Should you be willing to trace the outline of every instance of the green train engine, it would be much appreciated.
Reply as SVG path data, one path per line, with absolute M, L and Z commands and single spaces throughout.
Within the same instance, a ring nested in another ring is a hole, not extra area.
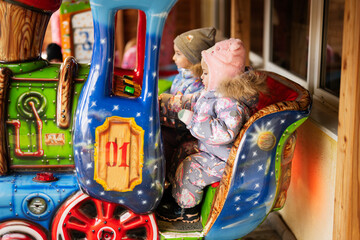
M 74 58 L 68 58 L 61 64 L 50 63 L 40 57 L 46 27 L 52 13 L 60 7 L 61 1 L 0 1 L 0 79 L 1 125 L 0 132 L 1 136 L 0 157 L 0 200 L 0 239 L 48 239 L 53 218 L 59 206 L 70 196 L 79 189 L 74 173 L 73 146 L 71 138 L 72 134 L 73 116 L 79 94 L 86 79 L 89 71 L 89 66 L 77 63 Z

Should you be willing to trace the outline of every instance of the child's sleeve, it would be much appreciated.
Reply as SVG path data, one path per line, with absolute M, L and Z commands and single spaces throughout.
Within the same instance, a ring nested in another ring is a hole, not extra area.
M 186 109 L 192 111 L 196 101 L 198 97 L 198 94 L 194 94 L 184 95 L 180 94 L 174 95 L 164 93 L 159 96 L 160 114 L 160 121 L 162 125 L 170 127 L 185 128 L 185 126 L 178 118 L 178 112 L 183 109 Z
M 213 116 L 203 114 L 197 115 L 193 117 L 191 122 L 187 127 L 191 132 L 193 136 L 204 142 L 208 144 L 215 145 L 227 144 L 233 142 L 237 136 L 241 128 L 248 118 L 249 114 L 249 109 L 245 106 L 237 103 L 228 98 L 223 98 L 215 103 L 214 108 L 215 115 Z

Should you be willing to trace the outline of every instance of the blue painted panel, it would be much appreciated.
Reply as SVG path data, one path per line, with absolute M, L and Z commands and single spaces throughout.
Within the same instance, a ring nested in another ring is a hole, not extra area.
M 130 0 L 106 1 L 95 0 L 91 2 L 94 24 L 95 40 L 89 77 L 82 90 L 77 108 L 73 140 L 74 144 L 74 154 L 76 169 L 80 185 L 87 193 L 93 197 L 107 201 L 122 204 L 137 213 L 145 213 L 154 210 L 162 195 L 164 179 L 164 162 L 161 150 L 160 127 L 157 96 L 158 92 L 158 60 L 162 31 L 166 17 L 175 0 L 165 1 L 161 0 L 151 1 L 134 1 Z M 103 186 L 94 180 L 95 131 L 97 127 L 102 126 L 107 117 L 117 116 L 123 118 L 133 118 L 136 124 L 144 130 L 144 146 L 142 174 L 142 182 L 130 191 L 121 191 L 105 190 Z M 140 9 L 146 13 L 146 35 L 145 58 L 142 91 L 140 98 L 129 99 L 112 95 L 111 90 L 113 76 L 114 38 L 114 17 L 117 9 L 125 9 L 128 8 Z
M 275 165 L 277 148 L 280 138 L 288 127 L 295 122 L 303 118 L 308 116 L 309 112 L 286 111 L 267 115 L 254 122 L 243 137 L 238 149 L 237 158 L 234 164 L 233 176 L 230 185 L 230 189 L 222 210 L 206 237 L 206 239 L 216 239 L 220 235 L 224 239 L 237 239 L 242 237 L 252 231 L 262 222 L 272 209 L 277 194 L 278 180 L 276 177 L 281 169 Z M 267 151 L 260 149 L 257 143 L 259 133 L 270 132 L 276 137 L 276 144 L 272 149 Z
M 79 190 L 75 173 L 54 173 L 54 176 L 58 178 L 58 180 L 53 182 L 36 182 L 32 180 L 36 175 L 36 173 L 17 173 L 10 175 L 0 177 L 0 189 L 4 190 L 0 192 L 0 221 L 12 219 L 23 219 L 36 222 L 46 229 L 50 229 L 52 219 L 54 216 L 58 208 L 70 195 Z M 38 214 L 34 214 L 29 211 L 29 201 L 34 198 L 39 197 L 46 201 L 46 209 L 44 213 Z

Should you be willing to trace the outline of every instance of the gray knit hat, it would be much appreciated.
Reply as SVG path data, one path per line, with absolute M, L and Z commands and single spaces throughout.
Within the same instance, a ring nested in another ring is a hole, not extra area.
M 216 30 L 214 27 L 209 27 L 205 28 L 201 28 L 188 31 L 179 35 L 174 39 L 174 43 L 185 56 L 192 64 L 198 64 L 201 60 L 201 52 L 211 47 L 215 44 L 215 40 Z

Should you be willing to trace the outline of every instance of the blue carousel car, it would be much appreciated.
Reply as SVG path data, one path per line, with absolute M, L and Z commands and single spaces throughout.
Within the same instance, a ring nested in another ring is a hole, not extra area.
M 94 46 L 90 68 L 86 65 L 78 64 L 74 58 L 65 59 L 63 64 L 51 64 L 40 58 L 38 51 L 32 59 L 19 58 L 12 61 L 1 59 L 4 64 L 0 65 L 0 83 L 6 80 L 0 99 L 2 103 L 12 99 L 2 118 L 6 126 L 3 139 L 7 139 L 1 150 L 0 171 L 2 175 L 0 179 L 0 239 L 60 239 L 65 240 L 78 239 L 238 239 L 252 231 L 273 211 L 283 208 L 291 176 L 291 163 L 296 141 L 296 130 L 309 116 L 311 105 L 309 92 L 297 84 L 275 73 L 261 72 L 266 75 L 269 93 L 260 96 L 258 110 L 244 125 L 233 146 L 221 181 L 208 187 L 202 203 L 201 222 L 186 230 L 167 225 L 156 218 L 154 214 L 164 192 L 165 174 L 165 161 L 163 157 L 158 98 L 158 59 L 163 28 L 167 15 L 177 0 L 118 0 L 114 1 L 90 0 L 94 24 Z M 114 67 L 115 13 L 123 9 L 138 9 L 137 66 L 133 71 Z M 3 3 L 16 8 L 24 8 L 24 12 L 40 12 L 48 17 L 54 9 L 48 1 L 45 10 L 39 7 L 38 1 L 20 0 Z M 23 98 L 29 106 L 20 104 Z M 23 150 L 29 144 L 28 150 Z

